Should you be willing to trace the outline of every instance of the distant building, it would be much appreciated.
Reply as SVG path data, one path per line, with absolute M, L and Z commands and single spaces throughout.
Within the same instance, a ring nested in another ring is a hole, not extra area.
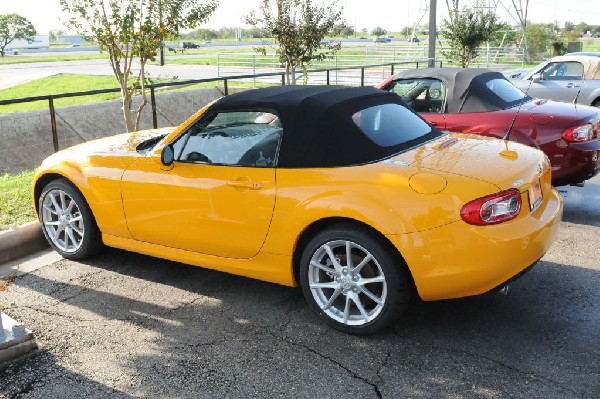
M 81 44 L 85 42 L 85 39 L 80 36 L 74 35 L 58 35 L 57 37 L 58 43 L 75 44 Z
M 49 35 L 37 35 L 31 40 L 26 40 L 20 39 L 14 40 L 7 45 L 6 50 L 18 49 L 37 48 L 49 48 Z

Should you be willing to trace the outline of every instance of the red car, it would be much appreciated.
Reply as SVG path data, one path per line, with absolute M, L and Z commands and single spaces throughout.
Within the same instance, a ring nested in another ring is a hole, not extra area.
M 557 186 L 564 185 L 578 185 L 600 172 L 600 109 L 591 107 L 531 98 L 515 87 L 500 73 L 478 68 L 425 68 L 404 71 L 390 77 L 377 87 L 397 94 L 427 121 L 441 130 L 504 138 L 510 130 L 508 139 L 540 149 L 549 157 L 552 169 L 552 183 Z

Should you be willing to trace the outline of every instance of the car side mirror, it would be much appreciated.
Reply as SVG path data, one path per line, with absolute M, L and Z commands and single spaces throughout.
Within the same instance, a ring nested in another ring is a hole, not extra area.
M 161 161 L 165 166 L 169 166 L 173 164 L 175 159 L 174 149 L 172 144 L 168 144 L 162 149 L 161 156 Z
M 540 74 L 534 74 L 532 77 L 532 83 L 539 83 L 542 79 L 542 75 Z

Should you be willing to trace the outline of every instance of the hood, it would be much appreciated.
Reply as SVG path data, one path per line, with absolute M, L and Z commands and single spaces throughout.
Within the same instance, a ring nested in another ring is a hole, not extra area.
M 111 154 L 115 155 L 135 152 L 138 145 L 147 140 L 158 136 L 170 134 L 175 128 L 171 127 L 168 128 L 154 129 L 116 135 L 102 138 L 86 142 L 69 148 L 58 153 L 69 152 L 75 152 L 80 155 Z
M 392 158 L 390 162 L 400 162 L 415 168 L 419 171 L 437 171 L 459 175 L 472 178 L 492 184 L 500 190 L 514 188 L 524 189 L 549 169 L 549 165 L 544 154 L 540 151 L 517 143 L 474 135 L 451 134 L 412 150 L 398 155 Z
M 133 157 L 139 157 L 144 155 L 136 151 L 136 147 L 141 143 L 152 138 L 171 133 L 175 128 L 165 128 L 161 129 L 154 129 L 116 135 L 102 138 L 90 141 L 56 152 L 44 160 L 38 170 L 52 169 L 59 164 L 70 164 L 77 165 L 86 164 L 105 165 L 110 158 L 114 164 L 125 168 Z M 115 158 L 122 159 L 115 164 Z

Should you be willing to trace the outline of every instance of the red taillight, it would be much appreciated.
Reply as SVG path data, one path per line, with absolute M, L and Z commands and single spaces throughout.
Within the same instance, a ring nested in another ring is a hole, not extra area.
M 575 126 L 564 130 L 562 136 L 565 141 L 572 142 L 582 142 L 592 140 L 594 137 L 594 133 L 592 124 L 585 124 L 583 125 Z
M 519 214 L 521 207 L 521 193 L 516 189 L 510 189 L 498 193 L 479 198 L 468 203 L 461 209 L 461 216 L 464 221 L 470 224 L 477 225 L 488 225 L 495 224 L 510 220 L 514 218 Z

